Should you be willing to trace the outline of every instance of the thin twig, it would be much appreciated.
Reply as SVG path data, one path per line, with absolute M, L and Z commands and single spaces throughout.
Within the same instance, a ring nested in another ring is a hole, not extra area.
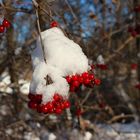
M 41 31 L 39 19 L 38 6 L 39 6 L 37 2 L 34 0 L 32 0 L 33 4 L 34 4 L 36 13 L 37 21 L 37 25 L 39 33 L 40 40 L 42 48 L 43 53 L 43 57 L 46 64 L 47 63 L 46 59 L 45 50 L 42 37 L 41 35 Z
M 112 58 L 116 57 L 116 53 L 117 55 L 122 49 L 126 47 L 127 44 L 131 42 L 134 38 L 133 37 L 129 37 L 119 48 L 115 51 L 116 52 L 111 55 L 106 59 L 105 60 L 106 63 L 110 61 L 111 59 L 112 61 Z

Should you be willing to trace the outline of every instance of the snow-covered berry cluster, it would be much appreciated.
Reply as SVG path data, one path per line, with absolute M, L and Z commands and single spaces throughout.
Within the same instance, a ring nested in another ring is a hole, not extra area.
M 56 93 L 53 97 L 53 100 L 49 102 L 48 102 L 45 104 L 41 104 L 42 100 L 42 95 L 37 94 L 35 95 L 30 93 L 28 96 L 28 97 L 30 100 L 28 104 L 29 108 L 34 109 L 32 110 L 37 110 L 37 112 L 41 113 L 45 113 L 45 114 L 49 113 L 50 114 L 54 113 L 57 114 L 61 114 L 63 110 L 64 110 L 70 107 L 70 102 L 67 100 L 66 100 L 60 95 Z
M 4 19 L 1 25 L 0 26 L 0 33 L 4 33 L 6 29 L 10 27 L 11 25 L 9 21 L 5 19 Z
M 44 54 L 43 52 L 40 42 L 40 39 L 38 39 L 37 44 L 37 46 L 32 53 L 33 70 L 33 74 L 32 79 L 30 86 L 30 90 L 29 99 L 30 99 L 29 104 L 28 103 L 29 108 L 34 109 L 41 113 L 48 113 L 61 114 L 63 110 L 70 107 L 70 103 L 68 100 L 69 95 L 70 91 L 76 91 L 80 86 L 81 85 L 92 87 L 95 85 L 99 85 L 100 84 L 100 80 L 95 78 L 94 74 L 89 71 L 92 71 L 90 66 L 88 64 L 88 59 L 84 53 L 83 52 L 80 46 L 73 41 L 66 37 L 62 31 L 56 26 L 59 25 L 55 22 L 54 21 L 51 25 L 52 28 L 45 31 L 41 33 L 41 35 L 44 47 Z M 44 60 L 44 55 L 47 61 L 47 64 Z

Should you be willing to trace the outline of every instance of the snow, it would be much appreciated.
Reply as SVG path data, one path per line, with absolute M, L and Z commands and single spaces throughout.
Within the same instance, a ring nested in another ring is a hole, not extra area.
M 7 73 L 6 71 L 2 73 L 0 77 L 0 92 L 4 92 L 10 94 L 14 93 L 13 92 L 13 91 L 11 87 L 10 74 L 9 76 L 8 71 Z M 23 79 L 20 79 L 18 82 L 20 86 L 20 92 L 23 94 L 27 95 L 29 92 L 30 82 Z
M 84 53 L 82 51 L 81 47 L 73 41 L 66 37 L 63 32 L 59 28 L 55 27 L 42 32 L 41 34 L 43 41 L 45 53 L 45 57 L 47 61 L 47 64 L 44 62 L 42 49 L 40 44 L 40 40 L 38 38 L 37 46 L 33 52 L 32 51 L 32 55 L 33 69 L 34 69 L 30 88 L 30 92 L 34 94 L 43 94 L 43 103 L 45 103 L 52 100 L 54 93 L 58 93 L 64 97 L 64 98 L 68 98 L 69 86 L 65 78 L 64 77 L 68 75 L 80 74 L 86 71 L 88 71 L 89 66 L 88 64 L 88 60 Z M 48 85 L 46 85 L 46 80 L 44 79 L 47 75 L 52 79 L 53 83 Z

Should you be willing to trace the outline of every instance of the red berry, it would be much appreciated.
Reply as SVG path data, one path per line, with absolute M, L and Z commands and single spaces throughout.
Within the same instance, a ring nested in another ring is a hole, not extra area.
M 53 98 L 55 102 L 56 101 L 57 102 L 62 100 L 63 99 L 61 95 L 57 94 L 55 94 Z
M 0 33 L 3 33 L 5 31 L 5 27 L 2 25 L 0 25 Z
M 78 75 L 73 75 L 72 77 L 72 81 L 77 81 L 78 79 Z
M 79 83 L 83 83 L 83 78 L 84 77 L 80 76 L 78 78 Z
M 42 109 L 41 105 L 38 105 L 37 110 L 38 113 L 42 113 Z
M 79 88 L 80 83 L 77 81 L 73 81 L 72 86 L 77 88 L 78 86 Z
M 51 109 L 50 108 L 48 112 L 50 113 L 54 113 L 54 108 Z
M 104 70 L 108 69 L 107 68 L 107 65 L 105 64 L 97 64 L 96 66 L 101 69 Z
M 46 105 L 48 109 L 48 110 L 52 110 L 54 107 L 52 103 L 53 102 L 48 102 Z
M 65 107 L 64 103 L 61 103 L 61 109 L 64 110 L 65 108 Z
M 54 20 L 51 24 L 51 27 L 57 27 L 58 25 L 59 24 L 55 21 Z
M 74 92 L 75 91 L 75 87 L 74 86 L 70 86 L 70 92 Z
M 70 102 L 68 101 L 64 101 L 63 103 L 65 108 L 70 108 Z
M 87 79 L 84 79 L 84 83 L 85 85 L 89 85 L 91 81 L 88 77 Z
M 29 92 L 28 97 L 31 101 L 35 96 L 34 94 L 30 93 Z
M 62 109 L 60 108 L 56 108 L 55 111 L 56 114 L 61 114 L 62 113 Z
M 88 78 L 89 74 L 88 72 L 84 72 L 82 75 L 82 77 L 85 78 L 83 79 Z
M 28 107 L 32 109 L 36 109 L 38 105 L 36 102 L 30 101 L 28 103 Z
M 45 104 L 40 107 L 43 109 L 41 109 L 43 113 L 48 113 L 49 111 L 48 106 Z
M 71 77 L 70 76 L 66 76 L 66 79 L 69 84 L 71 81 Z
M 9 28 L 11 25 L 9 21 L 5 19 L 3 21 L 3 26 L 7 28 Z
M 100 79 L 95 79 L 94 81 L 95 85 L 100 85 L 101 81 Z
M 94 80 L 94 75 L 92 74 L 90 74 L 89 77 L 90 80 Z
M 42 95 L 40 94 L 36 94 L 35 97 L 35 101 L 37 102 L 41 102 L 42 100 Z

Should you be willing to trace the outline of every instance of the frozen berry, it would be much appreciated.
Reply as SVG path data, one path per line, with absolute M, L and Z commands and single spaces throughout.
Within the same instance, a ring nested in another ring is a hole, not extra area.
M 83 77 L 81 75 L 78 79 L 79 83 L 83 83 Z
M 70 106 L 70 102 L 68 101 L 64 101 L 64 103 L 63 103 L 65 108 L 69 108 Z
M 56 93 L 53 97 L 54 101 L 59 101 L 60 100 L 60 96 L 57 94 Z
M 66 79 L 69 84 L 71 81 L 71 77 L 70 76 L 66 76 Z
M 7 28 L 9 28 L 11 25 L 9 21 L 5 19 L 3 21 L 3 26 Z
M 84 83 L 85 85 L 89 85 L 91 81 L 88 77 L 87 79 L 84 79 Z
M 95 85 L 100 85 L 101 81 L 100 79 L 95 79 L 94 81 Z
M 0 33 L 4 33 L 5 29 L 6 28 L 2 25 L 0 25 Z
M 61 114 L 62 113 L 62 109 L 60 108 L 56 108 L 55 111 L 56 114 Z
M 77 81 L 78 79 L 78 75 L 73 75 L 72 77 L 72 81 Z
M 88 72 L 84 72 L 82 75 L 82 77 L 85 78 L 83 79 L 88 78 L 89 74 Z
M 51 24 L 51 27 L 57 27 L 58 25 L 59 24 L 55 21 L 54 20 Z
M 49 111 L 48 106 L 45 104 L 41 106 L 41 109 L 43 113 L 48 113 Z
M 92 74 L 90 74 L 89 77 L 90 80 L 93 80 L 94 79 L 94 75 Z
M 74 81 L 72 84 L 72 86 L 77 87 L 75 88 L 79 87 L 80 83 L 78 81 Z
M 30 101 L 29 100 L 28 107 L 32 109 L 36 109 L 38 105 L 36 102 Z

